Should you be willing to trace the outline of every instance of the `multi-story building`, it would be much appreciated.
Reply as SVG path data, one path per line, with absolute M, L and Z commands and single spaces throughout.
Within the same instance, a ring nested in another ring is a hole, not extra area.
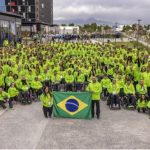
M 46 28 L 48 28 L 48 26 L 53 24 L 53 0 L 5 0 L 6 10 L 9 12 L 11 12 L 19 14 L 23 16 L 22 21 L 23 28 L 22 29 L 26 31 L 30 31 L 34 32 L 39 31 L 46 31 Z
M 1 12 L 5 12 L 6 10 L 5 0 L 0 0 L 0 10 Z

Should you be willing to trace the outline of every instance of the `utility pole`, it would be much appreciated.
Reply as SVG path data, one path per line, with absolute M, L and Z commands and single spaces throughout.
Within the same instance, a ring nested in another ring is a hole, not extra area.
M 137 33 L 137 50 L 139 47 L 139 41 L 140 31 L 139 33 L 140 26 L 140 22 L 143 20 L 139 19 L 138 20 Z

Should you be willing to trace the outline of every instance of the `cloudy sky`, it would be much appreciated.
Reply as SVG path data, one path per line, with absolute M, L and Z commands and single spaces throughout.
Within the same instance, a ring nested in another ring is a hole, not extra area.
M 55 20 L 66 19 L 73 19 L 71 18 L 78 19 L 83 19 L 94 18 L 103 20 L 108 21 L 123 23 L 135 23 L 138 18 L 142 19 L 144 23 L 150 23 L 150 0 L 53 0 L 54 2 L 54 18 Z

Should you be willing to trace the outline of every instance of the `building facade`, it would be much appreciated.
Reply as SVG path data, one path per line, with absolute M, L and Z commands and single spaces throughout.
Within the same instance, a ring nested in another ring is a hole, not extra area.
M 23 16 L 22 20 L 23 30 L 29 30 L 33 32 L 37 32 L 40 31 L 44 32 L 46 27 L 52 25 L 53 23 L 53 0 L 5 0 L 6 10 L 9 12 L 15 13 L 19 14 Z
M 79 26 L 59 26 L 55 25 L 57 26 L 51 26 L 50 28 L 50 32 L 54 34 L 79 34 L 79 29 L 80 31 Z
M 5 12 L 6 10 L 5 0 L 0 0 L 0 10 L 1 12 Z
M 14 41 L 12 40 L 16 39 L 14 40 L 19 39 L 21 38 L 21 22 L 22 16 L 14 14 L 15 13 L 10 13 L 0 12 L 0 45 L 2 45 L 4 40 L 7 39 L 10 41 L 8 42 Z

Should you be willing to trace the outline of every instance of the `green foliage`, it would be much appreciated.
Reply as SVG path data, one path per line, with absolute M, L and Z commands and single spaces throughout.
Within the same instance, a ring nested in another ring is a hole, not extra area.
M 97 32 L 101 33 L 102 31 L 102 27 L 104 26 L 100 25 L 95 24 L 97 23 L 92 23 L 90 24 L 85 24 L 84 26 L 80 26 L 80 30 L 81 32 L 92 33 Z M 107 25 L 105 25 L 104 28 L 104 30 L 108 30 L 112 28 L 111 27 Z

